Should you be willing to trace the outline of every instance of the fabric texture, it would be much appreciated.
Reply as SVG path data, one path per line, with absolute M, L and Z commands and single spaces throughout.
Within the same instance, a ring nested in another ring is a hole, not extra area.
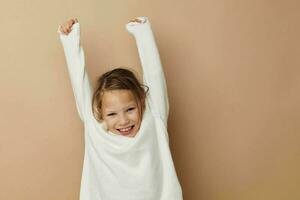
M 92 99 L 93 89 L 90 83 L 85 68 L 84 52 L 80 42 L 80 23 L 74 24 L 71 32 L 67 35 L 60 34 L 60 39 L 63 46 L 72 87 L 74 93 L 77 110 L 80 118 L 84 124 L 85 151 L 81 181 L 80 194 L 80 200 L 182 200 L 182 190 L 176 174 L 169 146 L 169 142 L 167 130 L 167 123 L 169 108 L 166 84 L 162 66 L 152 30 L 151 25 L 147 17 L 137 17 L 145 23 L 129 22 L 126 26 L 127 31 L 134 36 L 136 42 L 143 71 L 143 76 L 144 84 L 149 87 L 149 91 L 146 101 L 146 107 L 141 124 L 140 129 L 134 138 L 114 134 L 106 131 L 102 124 L 95 119 L 92 113 Z

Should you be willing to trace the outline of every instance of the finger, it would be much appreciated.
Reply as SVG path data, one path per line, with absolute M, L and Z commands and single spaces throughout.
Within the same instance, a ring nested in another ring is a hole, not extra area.
M 69 26 L 72 26 L 75 22 L 75 20 L 74 19 L 70 19 L 69 22 Z
M 63 29 L 61 25 L 59 27 L 59 32 L 62 33 L 63 33 Z
M 68 33 L 67 27 L 63 27 L 63 31 L 65 35 L 66 34 Z
M 136 19 L 132 19 L 132 20 L 129 21 L 131 22 L 136 22 Z
M 65 34 L 67 30 L 67 27 L 64 25 L 63 27 L 62 25 L 62 30 Z
M 78 19 L 74 18 L 70 20 L 71 22 L 71 26 L 77 22 L 77 20 Z
M 67 28 L 70 28 L 73 24 L 73 20 L 69 20 L 71 21 L 68 21 L 67 26 Z
M 142 20 L 141 20 L 137 18 L 134 19 L 130 21 L 133 22 L 142 23 Z

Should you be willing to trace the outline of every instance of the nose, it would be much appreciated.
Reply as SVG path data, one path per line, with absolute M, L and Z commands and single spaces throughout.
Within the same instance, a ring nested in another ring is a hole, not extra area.
M 121 114 L 120 117 L 120 121 L 119 122 L 121 126 L 127 125 L 129 123 L 129 119 L 127 115 L 125 114 Z

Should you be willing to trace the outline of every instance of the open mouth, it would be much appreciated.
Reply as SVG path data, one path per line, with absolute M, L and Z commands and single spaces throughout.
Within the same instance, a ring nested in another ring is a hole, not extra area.
M 132 131 L 134 127 L 134 125 L 124 128 L 120 129 L 116 129 L 120 132 L 121 135 L 129 135 Z

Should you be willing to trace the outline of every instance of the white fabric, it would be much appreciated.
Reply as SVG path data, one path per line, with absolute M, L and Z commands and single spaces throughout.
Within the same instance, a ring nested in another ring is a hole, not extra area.
M 144 84 L 149 87 L 149 93 L 147 99 L 146 108 L 141 125 L 140 129 L 135 137 L 131 138 L 106 132 L 101 123 L 97 122 L 92 113 L 91 102 L 93 89 L 89 81 L 88 75 L 85 69 L 84 52 L 80 44 L 80 27 L 79 23 L 74 24 L 72 30 L 68 36 L 60 34 L 60 38 L 64 49 L 69 73 L 78 111 L 80 118 L 84 123 L 85 133 L 85 151 L 80 193 L 80 200 L 182 200 L 182 192 L 173 163 L 169 146 L 167 128 L 168 108 L 168 99 L 164 75 L 151 27 L 149 20 L 145 17 L 138 17 L 146 23 L 140 24 L 133 22 L 126 24 L 126 30 L 135 37 L 140 58 L 143 70 Z

